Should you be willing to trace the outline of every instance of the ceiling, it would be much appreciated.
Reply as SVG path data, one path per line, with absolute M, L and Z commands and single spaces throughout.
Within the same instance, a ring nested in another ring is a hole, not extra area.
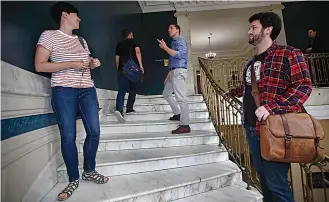
M 174 0 L 172 1 L 168 0 L 148 1 L 144 1 L 138 0 L 140 6 L 144 14 L 145 13 L 153 12 L 170 11 L 195 11 L 214 10 L 219 9 L 238 8 L 242 8 L 258 6 L 274 4 L 279 3 L 284 0 L 274 0 L 270 1 L 258 0 L 249 1 L 247 0 L 243 1 L 239 0 L 207 0 L 203 1 L 199 0 L 193 1 L 180 1 Z
M 266 1 L 262 0 L 246 1 L 231 0 L 203 1 L 175 1 L 163 0 L 161 1 L 139 1 L 140 7 L 144 13 L 152 12 L 171 11 L 187 11 L 189 15 L 188 16 L 190 27 L 192 48 L 193 52 L 209 52 L 209 46 L 208 37 L 211 32 L 212 34 L 211 40 L 212 50 L 217 52 L 228 51 L 245 51 L 243 50 L 250 47 L 247 42 L 248 19 L 252 14 L 263 11 L 267 7 L 274 4 L 280 4 L 282 1 Z
M 221 51 L 242 51 L 248 44 L 248 39 L 247 34 L 249 25 L 248 20 L 250 16 L 256 13 L 264 10 L 264 7 L 256 7 L 254 8 L 242 8 L 234 9 L 216 10 L 206 11 L 190 12 L 188 17 L 190 26 L 191 36 L 191 40 L 193 52 L 204 52 L 209 51 L 209 42 L 208 37 L 212 32 L 211 41 L 212 50 Z

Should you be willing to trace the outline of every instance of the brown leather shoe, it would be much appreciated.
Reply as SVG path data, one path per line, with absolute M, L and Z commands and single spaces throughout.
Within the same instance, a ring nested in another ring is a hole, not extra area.
M 179 121 L 180 119 L 180 114 L 176 115 L 174 115 L 174 116 L 169 118 L 169 120 L 174 121 Z
M 172 134 L 176 134 L 189 133 L 191 132 L 191 130 L 189 126 L 190 125 L 182 126 L 184 125 L 180 125 L 177 129 L 172 131 Z

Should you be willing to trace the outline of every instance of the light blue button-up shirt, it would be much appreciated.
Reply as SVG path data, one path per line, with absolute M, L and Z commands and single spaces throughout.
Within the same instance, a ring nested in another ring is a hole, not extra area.
M 188 58 L 188 44 L 186 40 L 183 37 L 179 36 L 175 38 L 174 37 L 171 45 L 171 49 L 176 51 L 176 55 L 174 56 L 169 56 L 169 68 L 173 68 L 182 67 L 187 68 Z

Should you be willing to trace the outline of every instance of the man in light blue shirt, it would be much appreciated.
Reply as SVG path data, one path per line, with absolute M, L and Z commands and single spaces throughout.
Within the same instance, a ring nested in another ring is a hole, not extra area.
M 172 131 L 173 134 L 189 133 L 191 131 L 189 125 L 189 111 L 188 102 L 186 94 L 186 86 L 185 82 L 187 78 L 188 56 L 188 43 L 184 38 L 180 36 L 180 26 L 176 24 L 172 24 L 169 26 L 168 33 L 173 39 L 170 49 L 164 41 L 158 39 L 159 47 L 166 51 L 169 55 L 169 72 L 164 82 L 165 88 L 164 86 L 163 95 L 169 104 L 174 114 L 175 115 L 168 120 L 180 120 L 180 125 L 177 129 Z M 175 94 L 175 99 L 172 95 L 173 91 Z

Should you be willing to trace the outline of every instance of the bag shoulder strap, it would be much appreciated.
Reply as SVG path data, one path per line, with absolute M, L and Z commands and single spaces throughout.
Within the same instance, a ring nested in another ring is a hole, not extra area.
M 79 41 L 83 48 L 86 49 L 85 46 L 84 42 L 82 37 L 78 36 Z
M 260 105 L 260 98 L 258 86 L 256 80 L 255 72 L 254 67 L 255 57 L 253 57 L 253 59 L 251 63 L 250 69 L 251 73 L 251 79 L 252 95 L 253 96 L 256 106 L 259 107 Z M 307 113 L 307 112 L 303 105 L 301 106 L 302 110 L 303 113 Z
M 129 59 L 132 59 L 132 50 L 131 49 L 133 48 L 130 47 Z
M 256 80 L 255 71 L 254 67 L 255 57 L 253 57 L 250 68 L 251 75 L 251 79 L 252 95 L 253 96 L 256 106 L 259 107 L 260 105 L 260 97 L 258 88 Z

